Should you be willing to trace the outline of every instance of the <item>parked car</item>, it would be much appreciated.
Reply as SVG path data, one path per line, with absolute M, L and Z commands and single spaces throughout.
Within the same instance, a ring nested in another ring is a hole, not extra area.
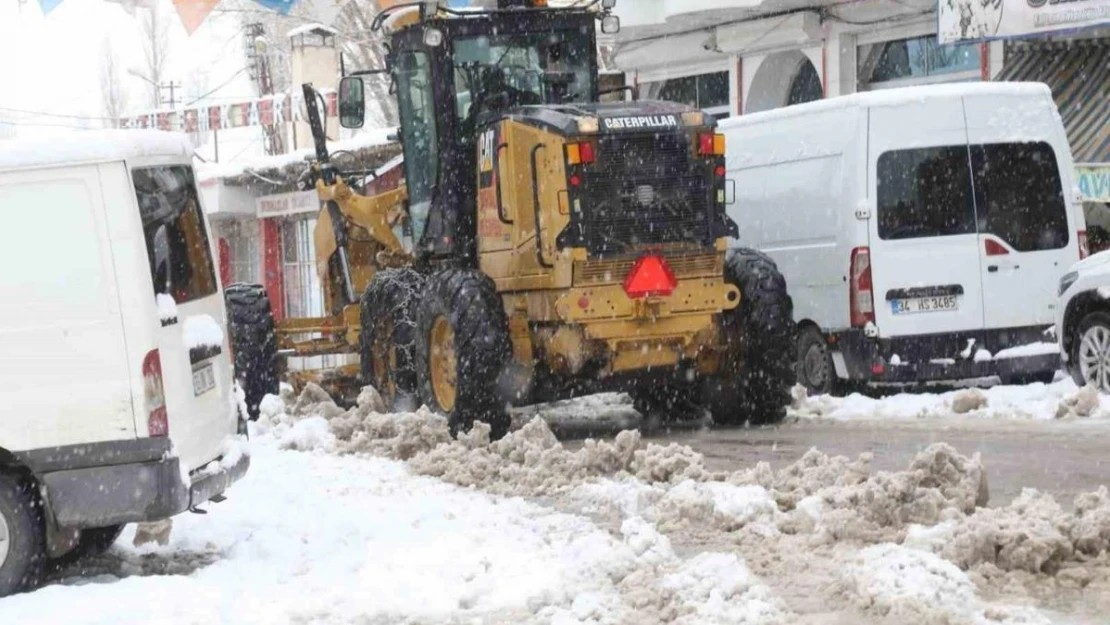
M 1084 217 L 1074 188 L 1072 155 L 1050 91 L 1040 84 L 993 83 L 937 85 L 863 93 L 744 116 L 721 123 L 728 140 L 729 195 L 736 195 L 728 213 L 744 227 L 735 245 L 757 247 L 773 258 L 787 279 L 799 325 L 798 352 L 799 381 L 813 392 L 832 392 L 871 382 L 915 382 L 1000 376 L 1006 382 L 1050 381 L 1059 367 L 1058 351 L 1044 334 L 1055 322 L 1056 286 L 1065 269 L 1086 254 Z
M 1110 251 L 1096 254 L 1074 265 L 1059 281 L 1059 300 L 1056 330 L 1061 342 L 1061 347 L 1068 370 L 1078 385 L 1094 385 L 1104 392 L 1110 392 Z
M 183 136 L 157 132 L 119 131 L 105 135 L 75 133 L 63 140 L 14 140 L 0 144 L 0 294 L 0 536 L 0 596 L 33 586 L 46 559 L 106 549 L 127 523 L 165 519 L 216 498 L 250 466 L 235 437 L 242 427 L 224 332 L 224 301 L 213 260 L 208 225 L 200 205 L 191 164 L 192 150 Z

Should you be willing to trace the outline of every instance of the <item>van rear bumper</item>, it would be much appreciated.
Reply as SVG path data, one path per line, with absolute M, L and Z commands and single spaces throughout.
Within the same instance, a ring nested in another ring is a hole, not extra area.
M 139 439 L 32 451 L 17 455 L 35 474 L 43 488 L 45 502 L 59 527 L 94 528 L 126 523 L 165 519 L 202 504 L 225 491 L 230 485 L 245 475 L 250 465 L 249 455 L 243 454 L 233 465 L 199 473 L 190 483 L 184 482 L 179 459 L 169 456 L 170 446 L 168 439 Z
M 977 362 L 959 357 L 973 338 L 977 347 L 996 353 L 1004 349 L 1046 341 L 1044 334 L 1045 325 L 970 332 L 871 339 L 858 329 L 831 334 L 834 339 L 834 352 L 842 356 L 845 371 L 838 371 L 842 379 L 846 372 L 848 381 L 904 383 L 982 378 L 997 376 L 1004 378 L 1026 376 L 1046 375 L 1059 369 L 1062 363 L 1060 354 L 1047 354 Z M 896 365 L 891 364 L 895 355 L 902 364 Z

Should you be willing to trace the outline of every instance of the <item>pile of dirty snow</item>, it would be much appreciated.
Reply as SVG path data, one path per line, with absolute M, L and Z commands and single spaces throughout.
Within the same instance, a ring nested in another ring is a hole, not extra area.
M 1041 623 L 1041 614 L 983 602 L 975 593 L 976 581 L 1017 571 L 1053 579 L 1110 580 L 1110 498 L 1105 489 L 1078 497 L 1074 512 L 1064 512 L 1050 497 L 1029 492 L 1006 508 L 988 509 L 987 473 L 979 456 L 965 456 L 946 444 L 936 443 L 918 453 L 903 471 L 873 472 L 869 454 L 852 460 L 811 450 L 796 462 L 776 472 L 764 463 L 731 473 L 708 471 L 703 455 L 686 446 L 645 444 L 637 431 L 623 431 L 610 441 L 587 441 L 575 452 L 565 448 L 542 419 L 531 419 L 499 441 L 491 442 L 485 423 L 452 441 L 444 419 L 425 410 L 386 415 L 376 391 L 365 389 L 356 407 L 344 411 L 317 387 L 310 386 L 297 397 L 288 391 L 264 402 L 255 433 L 283 448 L 342 455 L 363 454 L 402 460 L 410 473 L 493 494 L 536 498 L 618 529 L 638 555 L 666 562 L 674 551 L 655 536 L 660 532 L 690 545 L 714 546 L 714 556 L 683 562 L 666 574 L 657 567 L 633 570 L 618 586 L 623 603 L 644 615 L 670 614 L 663 622 L 772 622 L 790 612 L 761 585 L 750 580 L 744 561 L 736 560 L 737 574 L 728 573 L 731 554 L 717 552 L 721 543 L 734 545 L 761 576 L 805 569 L 814 593 L 835 586 L 845 589 L 834 602 L 884 618 L 943 623 Z M 610 614 L 592 600 L 576 604 L 577 615 Z M 1063 398 L 1082 409 L 1083 390 Z M 995 398 L 987 390 L 984 406 L 967 408 L 971 412 L 987 410 Z M 703 588 L 711 576 L 720 584 L 707 593 Z M 735 606 L 739 597 L 752 611 Z

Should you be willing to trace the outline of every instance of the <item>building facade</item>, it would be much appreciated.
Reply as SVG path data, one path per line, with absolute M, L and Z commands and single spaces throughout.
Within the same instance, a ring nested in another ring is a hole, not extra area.
M 1110 246 L 1110 28 L 1075 29 L 1065 34 L 1014 40 L 940 45 L 937 36 L 938 21 L 936 0 L 877 1 L 804 3 L 797 0 L 637 0 L 616 3 L 623 29 L 612 41 L 614 62 L 641 97 L 674 100 L 698 106 L 722 119 L 860 91 L 947 82 L 1000 80 L 1045 82 L 1052 89 L 1070 140 L 1089 223 L 1092 248 Z M 1001 0 L 1008 3 L 1028 0 Z

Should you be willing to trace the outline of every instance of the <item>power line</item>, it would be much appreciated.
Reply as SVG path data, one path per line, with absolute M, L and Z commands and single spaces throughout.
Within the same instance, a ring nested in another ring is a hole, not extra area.
M 64 128 L 78 130 L 103 130 L 104 128 L 55 123 L 33 122 L 10 121 L 0 120 L 0 125 L 7 125 L 25 127 L 49 127 Z
M 187 108 L 206 98 L 216 92 L 225 87 L 240 75 L 248 71 L 248 67 L 243 67 L 218 86 L 188 103 L 184 106 Z
M 112 121 L 114 118 L 105 117 L 78 115 L 64 114 L 5 107 L 0 107 L 0 111 L 10 112 L 37 116 L 62 118 L 95 121 Z

